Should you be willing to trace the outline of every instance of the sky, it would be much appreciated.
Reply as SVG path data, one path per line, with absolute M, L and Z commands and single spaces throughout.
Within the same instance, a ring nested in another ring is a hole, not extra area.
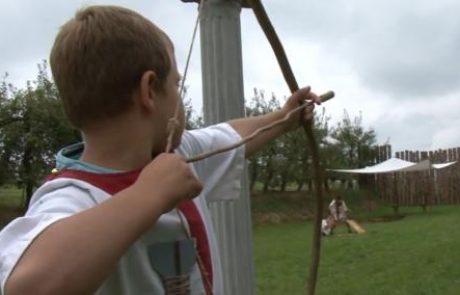
M 372 128 L 377 132 L 377 144 L 391 143 L 394 151 L 407 150 L 430 150 L 460 146 L 460 16 L 460 0 L 415 0 L 411 1 L 389 0 L 330 0 L 324 1 L 302 0 L 264 0 L 264 5 L 283 44 L 298 82 L 302 85 L 310 85 L 317 94 L 331 89 L 337 94 L 334 99 L 324 104 L 325 109 L 333 124 L 342 120 L 345 109 L 352 118 L 361 114 L 364 128 Z M 137 11 L 155 23 L 170 36 L 175 45 L 177 62 L 181 71 L 184 67 L 197 13 L 197 4 L 184 3 L 179 0 L 119 0 L 115 1 L 47 0 L 16 0 L 12 1 L 0 1 L 0 74 L 8 73 L 7 81 L 19 88 L 24 87 L 27 80 L 33 80 L 37 74 L 37 64 L 48 58 L 52 44 L 60 26 L 73 16 L 76 10 L 82 7 L 95 4 L 120 5 Z M 243 8 L 241 16 L 244 87 L 246 100 L 252 99 L 254 87 L 283 99 L 290 94 L 285 84 L 275 58 L 251 10 Z M 201 69 L 199 35 L 196 41 L 186 82 L 194 109 L 201 110 Z

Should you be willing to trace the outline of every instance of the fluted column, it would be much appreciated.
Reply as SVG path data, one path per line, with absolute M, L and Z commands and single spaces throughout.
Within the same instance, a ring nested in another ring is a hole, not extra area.
M 203 86 L 203 107 L 205 124 L 208 125 L 245 116 L 241 42 L 241 28 L 240 21 L 241 3 L 236 0 L 208 0 L 203 2 L 202 18 L 200 22 Z M 255 282 L 252 249 L 252 227 L 247 172 L 246 168 L 242 176 L 242 189 L 237 200 L 211 202 L 209 205 L 211 210 L 220 248 L 223 266 L 224 283 L 225 295 L 243 295 L 255 293 Z

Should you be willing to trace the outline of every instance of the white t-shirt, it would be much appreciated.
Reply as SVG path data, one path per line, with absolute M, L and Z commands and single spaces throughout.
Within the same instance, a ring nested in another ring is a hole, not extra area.
M 33 240 L 45 229 L 54 222 L 95 206 L 110 198 L 110 194 L 103 190 L 85 181 L 62 177 L 47 182 L 36 191 L 32 198 L 26 215 L 13 221 L 0 232 L 0 294 L 4 293 L 5 282 L 21 256 Z M 187 234 L 181 223 L 178 209 L 162 215 L 152 228 L 133 244 L 121 258 L 116 269 L 103 283 L 95 294 L 102 295 L 131 294 L 135 295 L 150 294 L 164 294 L 164 288 L 160 277 L 152 266 L 147 249 L 158 244 L 187 239 Z M 192 168 L 204 185 L 202 193 L 193 200 L 204 223 L 210 248 L 212 267 L 213 294 L 223 294 L 222 272 L 218 247 L 206 201 L 227 200 L 239 197 L 240 183 L 244 161 L 244 148 L 239 148 L 192 164 Z M 226 123 L 203 129 L 185 132 L 181 144 L 177 152 L 187 157 L 228 145 L 241 139 L 237 132 Z M 194 263 L 190 277 L 191 294 L 205 294 L 203 282 L 199 268 Z
M 330 213 L 336 221 L 345 221 L 347 218 L 347 212 L 349 211 L 346 204 L 345 205 L 345 201 L 341 200 L 341 205 L 340 203 L 337 207 L 336 202 L 336 200 L 334 200 L 330 203 L 329 208 Z

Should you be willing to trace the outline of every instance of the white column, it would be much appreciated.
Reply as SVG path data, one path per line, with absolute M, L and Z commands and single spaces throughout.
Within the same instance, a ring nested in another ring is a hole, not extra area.
M 203 107 L 205 124 L 209 125 L 231 119 L 245 116 L 242 62 L 240 17 L 241 7 L 240 1 L 234 0 L 203 0 L 202 17 L 200 21 L 203 86 Z M 255 283 L 252 250 L 252 227 L 247 172 L 246 168 L 241 178 L 243 186 L 238 200 L 214 202 L 209 204 L 213 218 L 222 257 L 225 295 L 243 295 L 255 293 Z

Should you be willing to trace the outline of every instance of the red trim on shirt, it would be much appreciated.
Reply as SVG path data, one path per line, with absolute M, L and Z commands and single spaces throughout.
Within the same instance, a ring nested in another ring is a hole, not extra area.
M 136 181 L 140 173 L 139 170 L 127 172 L 115 173 L 108 174 L 104 173 L 94 173 L 85 171 L 77 170 L 62 170 L 47 177 L 47 181 L 53 180 L 57 178 L 68 178 L 80 180 L 88 183 L 103 190 L 109 194 L 113 195 L 130 186 Z
M 195 238 L 197 242 L 197 251 L 203 265 L 201 266 L 205 269 L 200 269 L 203 278 L 203 282 L 207 295 L 212 294 L 213 275 L 212 270 L 212 265 L 209 242 L 204 222 L 200 214 L 196 205 L 192 200 L 187 200 L 189 201 L 182 202 L 178 208 L 185 217 L 190 228 L 191 236 Z M 50 181 L 59 178 L 67 178 L 80 180 L 88 183 L 103 190 L 111 195 L 113 195 L 130 186 L 136 181 L 140 173 L 139 170 L 128 172 L 106 174 L 104 173 L 95 173 L 78 170 L 62 170 L 54 174 L 49 175 L 46 180 Z
M 201 260 L 199 264 L 203 279 L 203 283 L 207 294 L 209 295 L 213 294 L 212 290 L 213 280 L 212 266 L 209 243 L 203 221 L 197 207 L 192 200 L 184 202 L 179 206 L 179 209 L 186 218 L 190 228 L 191 236 L 195 238 L 197 242 L 197 248 L 198 254 Z

